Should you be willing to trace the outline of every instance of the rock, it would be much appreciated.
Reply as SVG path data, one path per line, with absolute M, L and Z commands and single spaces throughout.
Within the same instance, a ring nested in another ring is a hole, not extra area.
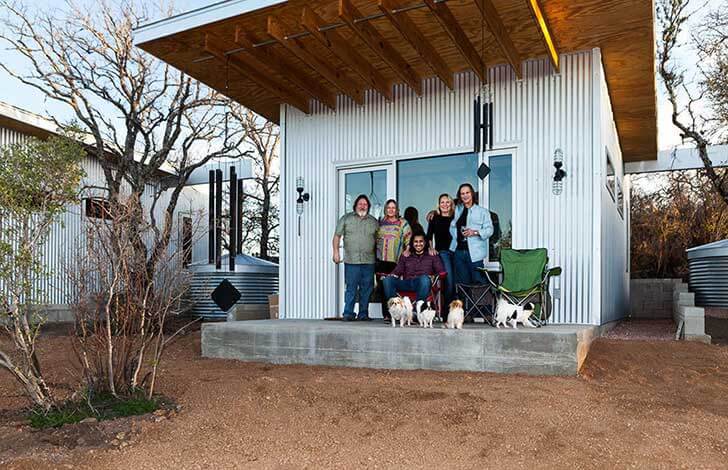
M 155 410 L 153 413 L 154 416 L 164 416 L 166 413 L 166 411 L 162 409 L 157 409 L 159 410 Z
M 84 419 L 79 422 L 81 424 L 87 424 L 96 423 L 98 422 L 97 418 L 93 417 L 89 417 Z
M 120 432 L 116 434 L 116 439 L 121 440 L 123 440 L 125 438 L 125 434 L 124 432 Z

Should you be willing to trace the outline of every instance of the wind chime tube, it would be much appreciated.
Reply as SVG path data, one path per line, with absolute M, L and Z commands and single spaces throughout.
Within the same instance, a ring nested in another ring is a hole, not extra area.
M 492 101 L 488 105 L 489 110 L 488 121 L 488 135 L 489 149 L 491 150 L 493 149 L 494 135 L 494 119 L 493 114 L 494 112 L 493 107 L 494 105 Z
M 477 96 L 474 101 L 474 153 L 479 153 L 481 148 L 481 114 L 480 116 L 481 103 L 480 96 Z
M 238 208 L 237 215 L 237 234 L 236 239 L 237 241 L 236 254 L 242 254 L 243 224 L 243 216 L 244 194 L 244 181 L 242 178 L 238 180 L 237 195 L 238 199 L 237 204 Z
M 222 229 L 222 198 L 223 176 L 221 169 L 216 169 L 215 214 L 215 261 L 216 269 L 221 269 Z
M 215 257 L 215 184 L 215 170 L 209 170 L 209 184 L 208 207 L 208 264 L 213 264 Z
M 489 120 L 489 103 L 485 102 L 482 106 L 483 124 L 482 123 L 483 143 L 483 150 L 487 149 L 489 145 L 489 133 L 488 131 L 490 123 Z
M 235 167 L 231 165 L 230 170 L 229 192 L 230 190 L 229 207 L 230 216 L 229 237 L 229 246 L 228 250 L 229 254 L 229 271 L 234 272 L 235 270 L 235 258 L 237 243 L 237 179 Z

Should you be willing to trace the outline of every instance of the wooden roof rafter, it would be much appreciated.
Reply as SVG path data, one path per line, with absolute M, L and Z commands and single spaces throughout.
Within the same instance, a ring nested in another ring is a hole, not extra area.
M 514 71 L 518 79 L 522 79 L 522 59 L 511 38 L 497 10 L 491 0 L 474 0 L 489 30 L 496 40 L 506 59 Z
M 238 55 L 226 54 L 219 46 L 215 44 L 210 35 L 206 33 L 203 47 L 205 51 L 234 69 L 283 101 L 294 106 L 307 114 L 311 114 L 310 103 L 308 97 L 304 96 L 292 89 L 286 84 L 282 82 L 271 74 L 264 73 L 268 66 L 251 55 Z
M 559 56 L 547 21 L 543 14 L 538 0 L 527 0 L 533 17 L 536 22 L 539 29 L 540 35 L 544 43 L 550 60 L 554 68 L 558 73 L 559 69 Z
M 268 16 L 267 33 L 281 45 L 342 92 L 348 96 L 358 104 L 362 105 L 364 102 L 364 94 L 362 90 L 343 73 L 322 60 L 301 40 L 292 36 L 283 23 L 274 16 Z
M 341 20 L 345 22 L 354 33 L 384 62 L 389 66 L 391 70 L 413 90 L 418 95 L 422 95 L 422 79 L 415 71 L 402 57 L 396 50 L 368 21 L 356 21 L 363 16 L 354 5 L 348 0 L 339 0 L 339 6 L 338 15 Z
M 424 0 L 424 2 L 431 11 L 437 20 L 450 37 L 475 74 L 479 77 L 482 82 L 487 82 L 487 73 L 483 59 L 462 28 L 446 3 L 433 0 Z
M 326 30 L 324 21 L 313 10 L 308 7 L 304 7 L 302 11 L 301 22 L 305 29 L 336 57 L 362 78 L 365 82 L 376 90 L 389 101 L 393 100 L 392 83 L 385 79 L 378 70 L 374 67 L 352 47 L 352 45 L 334 30 Z
M 425 37 L 415 23 L 403 12 L 397 12 L 399 5 L 397 0 L 379 0 L 378 7 L 387 17 L 393 26 L 410 44 L 416 51 L 423 60 L 443 82 L 451 91 L 454 87 L 453 71 L 447 65 L 441 56 Z
M 235 36 L 235 44 L 243 48 L 252 55 L 265 64 L 272 70 L 280 76 L 284 76 L 290 81 L 302 89 L 312 97 L 334 111 L 336 107 L 336 98 L 335 94 L 329 91 L 316 80 L 311 78 L 302 70 L 298 66 L 293 64 L 286 56 L 274 48 L 270 47 L 265 48 L 255 47 L 253 38 L 240 27 L 236 27 Z

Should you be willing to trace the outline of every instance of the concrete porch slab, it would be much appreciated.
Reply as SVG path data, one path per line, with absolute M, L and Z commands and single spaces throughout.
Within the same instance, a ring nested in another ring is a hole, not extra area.
M 257 320 L 249 321 L 202 324 L 202 355 L 206 357 L 278 364 L 299 364 L 392 369 L 407 369 L 454 370 L 486 372 L 520 373 L 536 375 L 575 375 L 586 357 L 591 342 L 598 334 L 598 328 L 590 325 L 551 325 L 537 329 L 497 329 L 479 324 L 469 324 L 462 330 L 450 330 L 441 328 L 425 329 L 419 327 L 393 328 L 380 321 L 363 323 L 315 320 Z

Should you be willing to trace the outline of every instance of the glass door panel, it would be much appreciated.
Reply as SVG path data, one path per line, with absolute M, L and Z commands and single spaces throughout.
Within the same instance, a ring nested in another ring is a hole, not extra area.
M 394 185 L 393 172 L 390 165 L 378 165 L 374 166 L 339 170 L 339 180 L 338 213 L 339 217 L 351 211 L 355 200 L 358 196 L 363 194 L 369 198 L 371 204 L 370 215 L 378 219 L 382 216 L 385 201 L 394 196 Z M 343 263 L 338 266 L 337 280 L 338 278 L 337 299 L 338 313 L 341 317 L 343 311 L 345 282 L 344 281 L 344 268 Z M 382 317 L 380 300 L 375 297 L 370 303 L 369 308 L 370 317 Z M 342 241 L 341 253 L 345 256 Z

